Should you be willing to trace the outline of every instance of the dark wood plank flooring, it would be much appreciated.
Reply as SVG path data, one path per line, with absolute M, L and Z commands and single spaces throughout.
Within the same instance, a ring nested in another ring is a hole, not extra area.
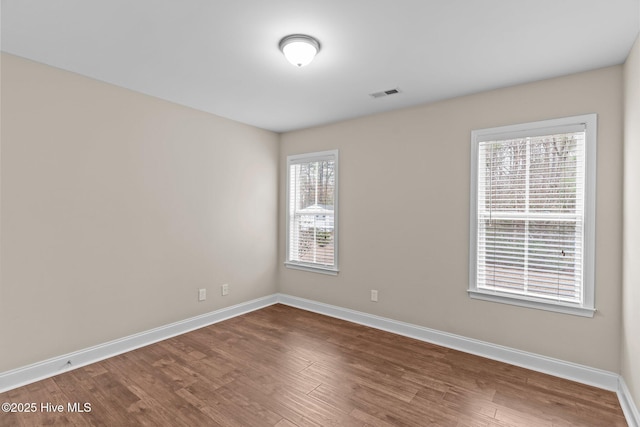
M 336 426 L 626 426 L 622 411 L 614 393 L 332 318 L 281 305 L 275 305 L 1 394 L 0 402 L 37 403 L 38 411 L 34 413 L 0 413 L 0 426 L 76 425 L 84 426 Z M 71 413 L 66 409 L 69 402 L 90 403 L 91 412 Z M 40 410 L 40 405 L 48 403 L 64 405 L 64 413 L 53 413 Z

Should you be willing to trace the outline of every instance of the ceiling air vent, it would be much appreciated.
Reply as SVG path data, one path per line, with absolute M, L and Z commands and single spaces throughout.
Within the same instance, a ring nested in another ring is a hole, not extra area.
M 381 91 L 369 94 L 371 97 L 375 98 L 379 98 L 400 93 L 400 91 L 398 88 L 394 88 L 389 90 Z

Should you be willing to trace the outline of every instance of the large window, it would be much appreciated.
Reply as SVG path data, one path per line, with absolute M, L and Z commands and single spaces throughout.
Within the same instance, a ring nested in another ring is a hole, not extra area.
M 338 238 L 337 192 L 338 186 L 338 151 L 330 151 L 289 156 L 287 160 L 287 220 L 286 263 L 288 267 L 333 274 L 337 274 Z
M 471 297 L 592 317 L 594 310 L 595 166 L 596 114 L 587 115 L 476 131 L 472 132 L 471 215 L 470 281 L 469 292 Z

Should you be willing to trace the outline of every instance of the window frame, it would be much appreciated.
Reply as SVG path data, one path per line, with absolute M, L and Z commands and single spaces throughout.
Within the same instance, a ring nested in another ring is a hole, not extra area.
M 595 241 L 596 183 L 597 113 L 582 115 L 475 130 L 471 131 L 470 216 L 469 277 L 468 293 L 471 298 L 586 317 L 593 317 L 595 312 Z M 582 303 L 563 302 L 504 292 L 479 288 L 477 283 L 478 243 L 479 238 L 478 221 L 479 157 L 479 142 L 497 139 L 505 139 L 546 135 L 552 133 L 562 133 L 562 128 L 570 128 L 582 124 L 585 128 L 585 176 L 584 180 L 585 190 L 584 198 L 583 273 L 582 287 L 583 297 Z
M 298 154 L 287 156 L 286 169 L 286 212 L 285 225 L 286 231 L 285 254 L 285 260 L 284 265 L 288 268 L 319 273 L 333 275 L 337 275 L 339 271 L 338 266 L 338 245 L 339 223 L 338 219 L 339 191 L 339 153 L 336 148 L 335 150 L 331 150 Z M 334 160 L 334 193 L 333 236 L 334 262 L 332 266 L 327 266 L 320 264 L 296 261 L 290 260 L 290 240 L 291 234 L 290 225 L 291 223 L 290 210 L 291 175 L 290 177 L 291 166 L 295 164 L 316 162 L 325 160 Z

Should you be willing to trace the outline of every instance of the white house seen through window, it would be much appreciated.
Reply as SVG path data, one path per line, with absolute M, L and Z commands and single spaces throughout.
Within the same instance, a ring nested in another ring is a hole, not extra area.
M 337 211 L 338 151 L 327 151 L 323 152 L 289 156 L 287 160 L 287 219 L 286 266 L 333 274 L 337 273 Z

